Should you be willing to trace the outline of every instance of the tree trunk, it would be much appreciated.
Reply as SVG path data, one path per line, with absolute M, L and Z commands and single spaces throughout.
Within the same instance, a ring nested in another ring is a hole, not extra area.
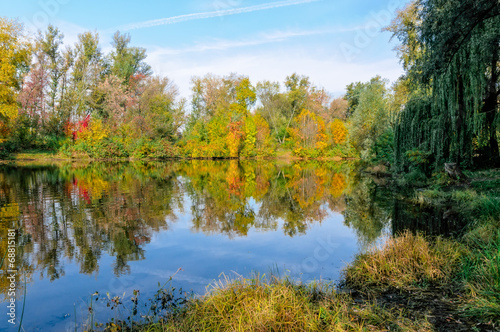
M 463 161 L 468 161 L 468 157 L 467 152 L 463 143 L 465 143 L 465 139 L 462 143 L 462 135 L 466 135 L 466 131 L 464 127 L 467 124 L 464 124 L 465 113 L 464 96 L 464 88 L 463 81 L 461 73 L 458 80 L 458 112 L 456 121 L 457 137 L 455 138 L 456 150 L 452 155 L 455 154 L 454 162 L 458 165 Z
M 497 42 L 493 47 L 493 52 L 491 66 L 491 76 L 488 84 L 486 97 L 483 105 L 482 112 L 486 114 L 487 127 L 489 131 L 488 154 L 489 160 L 493 161 L 499 158 L 499 150 L 498 141 L 496 136 L 497 129 L 495 125 L 495 119 L 497 115 L 498 100 L 499 92 L 496 87 L 499 78 L 498 65 L 498 61 L 499 47 Z

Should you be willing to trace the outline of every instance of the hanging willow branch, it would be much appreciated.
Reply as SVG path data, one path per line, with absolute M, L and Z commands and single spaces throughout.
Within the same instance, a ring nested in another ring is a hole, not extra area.
M 498 158 L 498 147 L 497 132 L 499 119 L 498 110 L 498 75 L 500 31 L 500 3 L 496 0 L 422 0 L 420 18 L 422 24 L 418 29 L 419 40 L 425 53 L 417 65 L 423 71 L 410 73 L 409 77 L 417 82 L 405 108 L 400 114 L 395 129 L 395 152 L 396 168 L 401 171 L 408 171 L 416 167 L 428 172 L 432 170 L 441 168 L 444 163 L 451 162 L 464 166 L 472 165 L 474 157 L 482 155 L 491 159 Z

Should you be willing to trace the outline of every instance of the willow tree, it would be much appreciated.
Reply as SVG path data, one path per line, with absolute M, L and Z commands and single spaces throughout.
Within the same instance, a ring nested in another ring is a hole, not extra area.
M 434 169 L 439 168 L 444 162 L 454 162 L 466 167 L 472 165 L 474 154 L 494 161 L 499 155 L 497 135 L 498 127 L 499 66 L 500 20 L 500 5 L 498 0 L 420 0 L 400 13 L 389 29 L 406 47 L 401 48 L 401 57 L 411 84 L 412 94 L 404 110 L 400 113 L 395 130 L 396 165 L 399 170 L 405 170 L 414 162 L 432 165 Z M 415 11 L 418 15 L 412 20 L 408 20 L 408 11 Z

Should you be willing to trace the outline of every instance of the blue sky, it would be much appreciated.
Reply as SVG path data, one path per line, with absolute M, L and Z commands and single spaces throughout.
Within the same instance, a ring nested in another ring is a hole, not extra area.
M 334 96 L 342 95 L 346 84 L 357 81 L 367 81 L 376 74 L 393 81 L 403 73 L 394 50 L 395 41 L 390 42 L 390 34 L 380 29 L 388 24 L 398 8 L 402 8 L 409 1 L 403 0 L 256 0 L 232 0 L 140 1 L 124 0 L 120 1 L 72 0 L 25 0 L 21 1 L 1 1 L 0 6 L 0 15 L 19 19 L 28 30 L 45 29 L 49 23 L 58 27 L 65 35 L 65 44 L 74 45 L 79 33 L 90 30 L 99 32 L 103 52 L 109 52 L 112 34 L 117 30 L 130 33 L 133 46 L 145 47 L 148 52 L 147 60 L 156 74 L 169 77 L 178 85 L 182 96 L 189 98 L 191 77 L 210 73 L 221 75 L 236 73 L 248 76 L 254 84 L 263 79 L 283 82 L 286 76 L 295 72 L 308 76 L 315 85 L 323 87 Z

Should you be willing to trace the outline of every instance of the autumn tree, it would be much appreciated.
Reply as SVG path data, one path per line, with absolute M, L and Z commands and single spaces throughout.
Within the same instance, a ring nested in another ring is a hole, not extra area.
M 298 115 L 302 111 L 306 105 L 307 98 L 310 86 L 310 82 L 308 77 L 299 75 L 295 73 L 285 79 L 285 86 L 287 90 L 286 96 L 289 103 L 289 107 L 286 111 L 285 118 L 287 119 L 287 123 L 285 129 L 285 134 L 282 138 L 281 143 L 283 143 L 286 137 L 286 135 L 294 117 Z
M 22 81 L 23 75 L 27 70 L 30 64 L 31 56 L 31 46 L 23 34 L 23 28 L 21 24 L 14 20 L 0 17 L 0 110 L 0 120 L 3 123 L 12 119 L 16 118 L 18 112 L 17 105 L 17 96 L 22 86 Z
M 49 73 L 44 67 L 35 65 L 25 77 L 23 87 L 17 98 L 19 109 L 18 115 L 15 120 L 11 122 L 12 130 L 10 137 L 10 141 L 14 143 L 18 149 L 25 149 L 34 147 L 37 143 L 39 137 L 43 131 L 42 124 L 46 122 L 47 117 L 46 108 L 46 92 L 49 85 Z
M 179 131 L 184 122 L 184 113 L 183 115 L 185 100 L 178 101 L 178 89 L 168 78 L 164 77 L 153 76 L 147 78 L 141 83 L 143 90 L 135 105 L 131 111 L 131 115 L 134 126 L 138 130 L 141 135 L 145 135 L 151 139 L 157 138 L 161 139 L 165 138 L 174 141 L 179 134 Z
M 331 122 L 335 118 L 333 113 L 331 112 L 329 108 L 331 100 L 330 96 L 324 88 L 320 88 L 315 86 L 311 86 L 310 90 L 307 96 L 307 102 L 306 100 L 305 108 L 309 110 L 317 115 L 322 118 L 326 125 Z
M 127 109 L 134 102 L 130 94 L 122 84 L 122 79 L 113 75 L 107 76 L 103 82 L 98 83 L 94 96 L 98 96 L 100 106 L 95 109 L 94 116 L 95 116 L 103 119 L 112 130 L 116 130 L 124 121 Z
M 293 125 L 289 130 L 292 142 L 294 142 L 294 153 L 300 156 L 311 157 L 318 157 L 328 145 L 327 141 L 326 130 L 324 122 L 320 117 L 308 110 L 304 109 L 294 120 Z
M 251 110 L 256 101 L 256 92 L 248 77 L 240 76 L 234 74 L 224 77 L 220 77 L 209 74 L 202 78 L 192 78 L 193 86 L 192 111 L 188 121 L 185 138 L 187 154 L 192 156 L 215 157 L 239 157 L 244 148 L 244 154 L 254 155 L 256 130 L 251 118 Z M 246 140 L 246 133 L 250 134 Z
M 344 120 L 344 122 L 347 118 L 347 115 L 348 103 L 345 97 L 338 97 L 340 98 L 333 99 L 330 103 L 329 108 L 329 112 L 332 118 L 337 119 Z
M 272 140 L 270 127 L 267 121 L 258 113 L 257 113 L 251 117 L 255 125 L 255 140 L 256 152 L 258 156 L 268 156 L 274 154 L 274 141 Z
M 342 120 L 338 119 L 336 119 L 330 123 L 328 127 L 329 127 L 329 131 L 333 142 L 333 144 L 342 144 L 346 142 L 348 132 L 345 124 Z

